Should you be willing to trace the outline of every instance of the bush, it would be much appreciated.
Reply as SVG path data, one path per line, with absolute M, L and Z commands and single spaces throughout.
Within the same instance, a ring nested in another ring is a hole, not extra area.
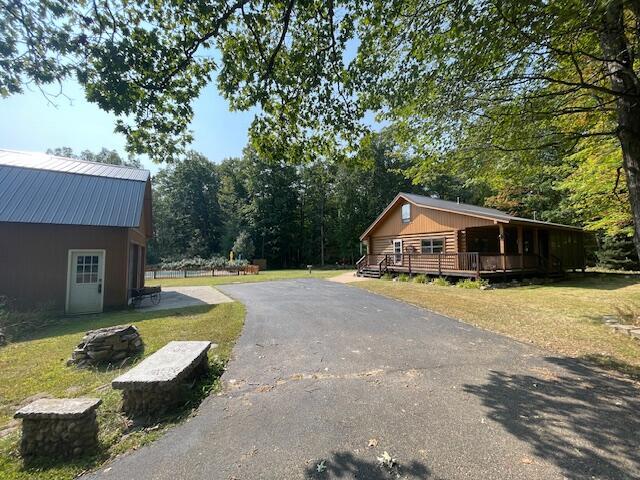
M 431 281 L 431 284 L 437 286 L 451 286 L 451 283 L 444 277 L 438 277 Z
M 410 281 L 410 277 L 408 274 L 402 273 L 397 277 L 397 281 L 402 282 L 408 282 Z
M 389 273 L 384 273 L 381 277 L 381 279 L 387 281 L 391 281 L 393 279 L 393 275 L 392 275 Z
M 484 286 L 488 286 L 488 281 L 483 279 L 477 280 L 468 278 L 457 282 L 456 286 L 460 288 L 471 289 L 479 289 Z
M 427 276 L 423 274 L 419 274 L 414 277 L 413 282 L 416 283 L 423 284 L 428 283 L 428 278 Z
M 248 260 L 244 259 L 238 259 L 231 261 L 224 257 L 220 256 L 215 256 L 208 259 L 206 259 L 199 257 L 186 258 L 177 260 L 163 260 L 159 266 L 162 270 L 176 270 L 199 269 L 217 269 L 231 267 L 237 267 L 244 266 L 249 264 Z

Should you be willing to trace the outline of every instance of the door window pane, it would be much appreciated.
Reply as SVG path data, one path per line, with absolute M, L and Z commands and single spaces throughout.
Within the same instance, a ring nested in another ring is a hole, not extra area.
M 76 272 L 75 280 L 76 284 L 84 284 L 97 283 L 98 279 L 99 267 L 100 260 L 98 255 L 78 255 L 76 262 Z

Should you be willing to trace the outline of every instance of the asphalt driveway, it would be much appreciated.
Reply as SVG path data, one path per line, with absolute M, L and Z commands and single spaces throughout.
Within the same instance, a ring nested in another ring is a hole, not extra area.
M 138 479 L 368 479 L 609 479 L 640 478 L 640 402 L 637 388 L 625 380 L 607 376 L 593 368 L 549 355 L 539 350 L 433 313 L 346 285 L 312 279 L 225 286 L 219 289 L 248 306 L 246 324 L 224 378 L 225 393 L 206 399 L 195 416 L 154 443 L 105 466 L 95 478 Z M 380 467 L 378 459 L 386 450 L 398 463 L 390 468 Z M 319 472 L 317 466 L 322 461 L 326 470 Z

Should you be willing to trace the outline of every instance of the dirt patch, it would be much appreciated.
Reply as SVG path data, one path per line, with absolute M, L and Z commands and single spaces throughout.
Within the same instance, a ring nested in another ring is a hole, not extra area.
M 339 275 L 334 277 L 328 278 L 328 280 L 333 282 L 346 284 L 347 283 L 359 282 L 363 281 L 372 280 L 368 278 L 360 277 L 356 276 L 356 270 L 353 271 L 348 271 Z

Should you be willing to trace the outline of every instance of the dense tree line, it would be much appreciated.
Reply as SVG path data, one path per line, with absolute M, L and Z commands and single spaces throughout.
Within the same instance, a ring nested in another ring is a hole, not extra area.
M 155 235 L 149 246 L 149 263 L 198 257 L 205 259 L 228 257 L 230 252 L 243 259 L 266 258 L 270 267 L 294 267 L 310 264 L 353 263 L 360 254 L 359 236 L 399 191 L 412 192 L 496 208 L 524 217 L 583 226 L 591 233 L 590 262 L 609 268 L 638 269 L 639 265 L 633 242 L 633 223 L 624 185 L 617 178 L 620 152 L 613 141 L 589 139 L 567 152 L 555 146 L 542 151 L 491 153 L 470 152 L 463 148 L 429 164 L 409 154 L 402 146 L 395 128 L 389 127 L 380 133 L 367 136 L 351 159 L 321 158 L 300 165 L 283 157 L 265 159 L 248 146 L 241 158 L 230 158 L 216 165 L 201 154 L 190 152 L 181 160 L 162 169 L 153 179 Z M 104 148 L 96 153 L 86 150 L 77 155 L 68 147 L 47 150 L 53 154 L 118 165 L 141 166 L 136 158 L 123 159 L 116 151 Z M 473 129 L 468 129 L 468 135 L 479 134 Z
M 247 146 L 242 157 L 226 159 L 219 164 L 214 164 L 198 153 L 191 152 L 181 161 L 167 167 L 154 177 L 154 209 L 155 237 L 149 248 L 149 262 L 196 256 L 206 258 L 220 254 L 228 257 L 230 250 L 246 257 L 266 258 L 270 267 L 296 267 L 308 264 L 354 263 L 360 255 L 359 235 L 399 191 L 424 191 L 407 180 L 404 172 L 409 166 L 408 158 L 394 154 L 391 139 L 385 134 L 374 137 L 364 144 L 357 158 L 350 162 L 336 162 L 331 159 L 318 159 L 298 166 L 285 160 L 263 159 L 252 149 Z
M 270 267 L 296 267 L 308 264 L 354 263 L 360 254 L 359 236 L 399 191 L 412 192 L 497 208 L 522 217 L 583 226 L 591 233 L 590 261 L 605 267 L 633 269 L 639 266 L 632 240 L 633 224 L 625 189 L 616 180 L 619 151 L 612 142 L 588 140 L 571 154 L 554 146 L 543 151 L 470 154 L 462 148 L 427 166 L 422 159 L 413 157 L 402 147 L 394 128 L 390 127 L 379 133 L 366 136 L 351 159 L 320 158 L 300 164 L 281 158 L 263 158 L 248 146 L 241 158 L 230 158 L 216 165 L 198 153 L 191 152 L 182 160 L 163 169 L 154 179 L 154 215 L 156 236 L 149 248 L 149 263 L 192 257 L 229 256 L 230 251 L 245 258 L 266 258 Z

